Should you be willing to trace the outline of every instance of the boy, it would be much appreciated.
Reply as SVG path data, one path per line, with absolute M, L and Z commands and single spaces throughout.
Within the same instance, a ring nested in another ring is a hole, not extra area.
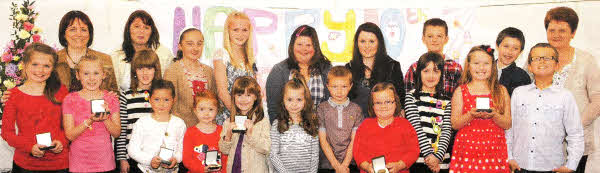
M 331 95 L 328 101 L 320 103 L 317 109 L 317 113 L 319 120 L 319 135 L 320 145 L 325 157 L 320 157 L 320 168 L 319 172 L 346 172 L 360 172 L 353 160 L 352 150 L 352 146 L 357 128 L 363 120 L 363 116 L 361 108 L 356 104 L 349 101 L 348 94 L 352 86 L 352 74 L 349 70 L 342 66 L 337 66 L 332 68 L 328 73 L 328 79 L 327 86 Z
M 512 96 L 513 90 L 517 87 L 524 85 L 530 84 L 531 80 L 528 74 L 522 69 L 516 66 L 515 60 L 518 58 L 524 48 L 525 40 L 524 36 L 521 30 L 513 27 L 509 27 L 502 30 L 498 35 L 496 41 L 496 46 L 498 50 L 497 68 L 498 72 L 499 83 L 505 86 L 508 91 L 510 96 Z
M 443 49 L 445 45 L 448 41 L 448 27 L 445 21 L 441 19 L 437 18 L 433 18 L 428 20 L 424 24 L 423 28 L 422 41 L 426 46 L 428 50 L 444 55 L 444 58 L 447 58 L 444 54 Z M 449 59 L 446 59 L 445 62 L 443 74 L 443 81 L 445 93 L 444 94 L 448 96 L 452 96 L 453 91 L 458 85 L 461 75 L 462 70 L 462 66 L 453 60 Z M 405 90 L 408 92 L 415 88 L 414 77 L 414 72 L 418 63 L 414 62 L 409 68 L 405 76 Z
M 584 150 L 583 128 L 581 122 L 577 105 L 573 96 L 568 90 L 552 84 L 553 80 L 553 75 L 558 68 L 558 51 L 548 43 L 537 43 L 530 51 L 528 58 L 528 68 L 533 74 L 535 83 L 519 87 L 514 90 L 511 102 L 512 128 L 506 131 L 509 166 L 517 173 L 528 173 L 533 171 L 546 172 L 572 172 L 576 169 Z M 568 154 L 565 162 L 565 155 L 562 148 L 565 140 L 567 144 L 566 150 Z

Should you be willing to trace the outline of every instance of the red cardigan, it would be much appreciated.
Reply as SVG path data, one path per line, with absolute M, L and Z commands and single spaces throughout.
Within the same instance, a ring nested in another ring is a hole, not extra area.
M 187 129 L 184 137 L 183 146 L 183 163 L 185 167 L 189 169 L 188 173 L 204 173 L 204 164 L 205 154 L 204 149 L 209 150 L 219 150 L 219 146 L 218 144 L 222 130 L 222 126 L 217 125 L 216 131 L 210 134 L 206 134 L 202 132 L 195 126 L 193 126 Z M 227 165 L 227 155 L 221 154 L 221 163 L 222 167 L 220 171 L 213 173 L 225 173 Z
M 359 166 L 363 162 L 371 163 L 371 159 L 380 156 L 385 155 L 386 163 L 395 162 L 402 160 L 406 164 L 406 168 L 399 172 L 404 173 L 409 173 L 408 168 L 417 160 L 420 151 L 416 132 L 407 119 L 400 117 L 396 117 L 392 123 L 384 128 L 381 128 L 375 118 L 369 118 L 364 120 L 357 130 L 353 147 L 353 155 L 356 162 Z M 361 169 L 361 173 L 366 173 L 365 171 Z
M 10 90 L 10 99 L 6 102 L 2 119 L 2 131 L 1 135 L 8 144 L 16 149 L 13 159 L 16 164 L 21 167 L 28 170 L 58 170 L 68 168 L 68 160 L 69 146 L 62 127 L 62 116 L 61 105 L 52 104 L 44 95 L 38 96 L 34 96 L 24 93 L 16 87 Z M 64 148 L 61 153 L 55 154 L 49 150 L 45 152 L 44 156 L 40 158 L 34 157 L 30 155 L 33 146 L 37 143 L 36 138 L 36 134 L 50 132 L 52 140 L 60 140 Z M 66 87 L 62 86 L 55 95 L 58 101 L 62 101 L 68 93 Z M 18 134 L 16 133 L 15 124 L 18 128 Z

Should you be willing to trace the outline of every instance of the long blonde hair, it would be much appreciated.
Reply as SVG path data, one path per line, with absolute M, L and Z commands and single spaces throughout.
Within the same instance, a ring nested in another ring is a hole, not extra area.
M 248 16 L 241 12 L 235 11 L 230 13 L 227 18 L 224 25 L 223 40 L 223 44 L 224 48 L 228 53 L 230 57 L 231 57 L 232 48 L 230 39 L 229 34 L 230 25 L 232 24 L 235 19 L 241 19 L 246 20 L 250 23 L 249 30 L 249 36 L 246 42 L 244 47 L 246 55 L 244 62 L 238 62 L 232 58 L 231 59 L 231 63 L 234 67 L 239 68 L 243 68 L 253 73 L 255 72 L 253 67 L 255 63 L 255 59 L 253 49 L 253 39 L 252 37 L 254 29 Z M 244 63 L 244 66 L 239 65 Z
M 493 54 L 494 50 L 488 45 L 480 45 L 474 47 L 470 50 L 464 63 L 464 68 L 462 72 L 460 80 L 460 84 L 467 84 L 474 80 L 470 72 L 471 68 L 470 63 L 474 53 L 478 51 L 483 52 L 491 58 L 492 65 L 491 70 L 491 75 L 487 81 L 487 86 L 490 90 L 490 94 L 494 104 L 494 106 L 500 114 L 504 114 L 504 109 L 505 101 L 503 97 L 503 91 L 501 86 L 498 80 L 497 63 L 494 59 L 494 55 Z

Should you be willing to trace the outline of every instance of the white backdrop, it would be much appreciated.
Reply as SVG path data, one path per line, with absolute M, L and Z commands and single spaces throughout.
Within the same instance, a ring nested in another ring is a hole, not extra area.
M 435 0 L 396 1 L 384 0 L 207 0 L 94 0 L 38 0 L 35 8 L 40 14 L 35 24 L 43 29 L 42 38 L 48 44 L 62 50 L 58 40 L 58 24 L 62 16 L 70 10 L 80 10 L 88 14 L 94 24 L 95 34 L 92 48 L 108 54 L 120 47 L 124 25 L 130 13 L 138 9 L 144 9 L 152 15 L 160 32 L 160 42 L 173 50 L 179 31 L 186 26 L 196 26 L 204 32 L 206 43 L 204 55 L 210 54 L 212 48 L 222 45 L 220 30 L 226 17 L 225 13 L 232 9 L 244 11 L 250 15 L 257 29 L 255 33 L 260 83 L 264 85 L 265 78 L 273 65 L 287 57 L 287 42 L 293 29 L 300 24 L 310 24 L 318 30 L 322 48 L 330 59 L 336 64 L 343 64 L 349 60 L 351 53 L 351 41 L 356 27 L 366 21 L 377 23 L 384 31 L 389 54 L 401 63 L 404 71 L 426 50 L 420 39 L 423 22 L 429 18 L 440 17 L 448 22 L 450 40 L 445 49 L 445 53 L 462 64 L 465 55 L 472 45 L 485 44 L 494 45 L 497 33 L 506 27 L 512 26 L 520 29 L 525 33 L 526 41 L 525 50 L 520 57 L 526 57 L 529 48 L 539 42 L 547 42 L 543 22 L 546 11 L 551 8 L 559 6 L 569 6 L 577 11 L 580 21 L 576 36 L 572 42 L 574 46 L 588 51 L 595 55 L 600 54 L 600 34 L 594 33 L 594 28 L 600 28 L 600 2 L 590 1 L 561 2 L 554 0 L 457 0 L 453 1 Z M 0 46 L 4 47 L 10 38 L 9 7 L 12 0 L 1 0 L 0 22 L 9 27 L 0 29 Z M 2 154 L 3 150 L 0 145 L 0 170 L 11 165 L 10 157 Z M 519 58 L 516 63 L 521 66 L 526 58 Z M 207 58 L 203 57 L 204 62 L 209 62 Z

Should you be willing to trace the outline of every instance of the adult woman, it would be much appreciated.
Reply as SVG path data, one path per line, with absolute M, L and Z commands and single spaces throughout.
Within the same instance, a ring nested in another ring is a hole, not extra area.
M 204 41 L 204 37 L 201 31 L 195 28 L 187 28 L 180 35 L 177 56 L 164 73 L 164 79 L 173 82 L 176 91 L 175 100 L 172 110 L 173 114 L 179 117 L 185 121 L 187 127 L 191 127 L 197 124 L 198 120 L 192 109 L 194 100 L 193 97 L 197 93 L 206 90 L 215 91 L 213 69 L 209 66 L 200 62 L 199 60 L 203 53 Z
M 559 62 L 558 66 L 559 70 L 554 75 L 553 84 L 564 87 L 570 91 L 575 96 L 584 128 L 585 147 L 585 151 L 576 172 L 600 172 L 600 165 L 596 164 L 586 164 L 586 160 L 590 163 L 600 163 L 600 124 L 598 120 L 600 113 L 600 85 L 597 84 L 600 82 L 600 75 L 598 72 L 600 68 L 598 64 L 599 59 L 582 50 L 572 47 L 570 43 L 576 32 L 579 19 L 576 13 L 573 9 L 566 7 L 557 7 L 548 11 L 544 20 L 548 42 L 558 50 L 559 54 L 558 58 Z
M 233 109 L 231 102 L 230 92 L 234 81 L 239 77 L 244 76 L 250 76 L 255 77 L 255 72 L 257 71 L 254 58 L 252 40 L 251 36 L 253 31 L 253 28 L 247 15 L 241 12 L 233 12 L 228 15 L 224 25 L 223 40 L 224 51 L 223 49 L 216 51 L 213 63 L 215 70 L 215 80 L 219 99 L 224 104 L 226 109 L 223 110 L 223 114 L 216 117 L 217 124 L 222 125 L 224 120 L 231 114 L 229 110 Z
M 365 119 L 356 131 L 355 141 L 353 145 L 353 152 L 354 158 L 362 173 L 376 173 L 380 171 L 373 170 L 372 158 L 384 156 L 386 162 L 385 167 L 391 172 L 396 172 L 409 173 L 408 169 L 417 159 L 419 155 L 419 146 L 416 132 L 407 119 L 401 117 L 401 108 L 400 101 L 395 88 L 392 83 L 383 82 L 373 86 L 369 100 L 369 114 L 371 118 Z
M 161 67 L 168 67 L 174 57 L 169 50 L 169 49 L 163 46 L 159 42 L 159 33 L 155 24 L 151 16 L 145 10 L 138 10 L 131 13 L 125 25 L 123 36 L 123 42 L 120 50 L 115 51 L 111 56 L 112 62 L 115 66 L 116 79 L 121 90 L 125 90 L 129 89 L 131 81 L 130 74 L 131 62 L 136 52 L 145 49 L 152 49 L 158 55 Z M 166 68 L 162 69 L 161 74 L 163 74 Z
M 69 88 L 69 91 L 72 91 L 81 89 L 81 83 L 79 83 L 75 76 L 75 68 L 82 58 L 87 55 L 98 57 L 104 67 L 109 67 L 109 69 L 106 73 L 106 77 L 110 79 L 101 85 L 108 90 L 115 92 L 118 90 L 114 73 L 112 61 L 108 55 L 91 49 L 88 47 L 92 44 L 94 33 L 94 28 L 88 16 L 84 13 L 80 11 L 74 10 L 65 14 L 61 20 L 59 26 L 59 42 L 65 48 L 57 52 L 58 58 L 56 69 L 58 73 L 61 83 Z
M 345 66 L 353 72 L 353 87 L 350 96 L 353 102 L 354 102 L 361 106 L 362 110 L 367 110 L 367 106 L 370 90 L 374 85 L 380 82 L 388 82 L 393 84 L 400 99 L 401 105 L 404 105 L 405 92 L 403 81 L 404 81 L 400 63 L 392 59 L 387 53 L 382 32 L 376 24 L 368 22 L 359 26 L 354 37 L 354 48 L 352 60 Z M 363 111 L 367 118 L 367 111 Z
M 267 78 L 266 87 L 266 92 L 268 108 L 268 113 L 271 124 L 278 115 L 281 108 L 282 88 L 289 79 L 293 72 L 299 72 L 304 77 L 311 92 L 310 94 L 313 100 L 313 108 L 321 102 L 327 99 L 329 95 L 325 82 L 327 81 L 327 74 L 331 66 L 330 61 L 322 54 L 316 30 L 312 27 L 307 25 L 302 25 L 295 30 L 292 34 L 288 48 L 288 58 L 277 64 L 273 67 Z

